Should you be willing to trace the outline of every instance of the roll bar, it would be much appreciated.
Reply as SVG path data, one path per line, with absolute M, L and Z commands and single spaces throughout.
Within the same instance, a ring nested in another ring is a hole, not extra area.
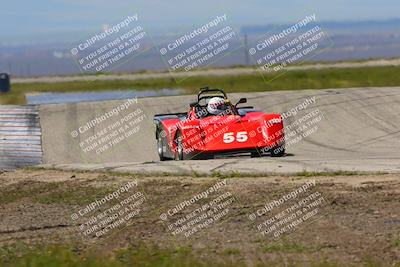
M 217 92 L 222 94 L 225 100 L 226 98 L 227 100 L 227 96 L 225 92 L 221 89 L 211 89 L 208 87 L 202 87 L 204 88 L 200 88 L 200 90 L 197 96 L 197 101 L 198 103 L 201 99 L 206 98 L 201 95 L 209 92 Z M 214 96 L 209 96 L 212 97 Z

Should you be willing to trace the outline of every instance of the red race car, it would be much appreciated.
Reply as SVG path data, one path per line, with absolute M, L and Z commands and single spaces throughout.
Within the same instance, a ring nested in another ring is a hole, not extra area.
M 241 98 L 234 106 L 230 101 L 224 91 L 219 89 L 210 89 L 207 87 L 201 89 L 197 96 L 197 101 L 190 104 L 190 110 L 186 113 L 160 114 L 154 116 L 154 120 L 156 127 L 156 136 L 158 153 L 161 161 L 169 159 L 181 160 L 192 159 L 209 159 L 220 154 L 227 154 L 250 153 L 252 157 L 258 157 L 269 152 L 272 156 L 280 157 L 285 154 L 284 129 L 281 114 L 269 114 L 259 111 L 252 107 L 238 107 L 238 105 L 248 102 L 246 98 Z

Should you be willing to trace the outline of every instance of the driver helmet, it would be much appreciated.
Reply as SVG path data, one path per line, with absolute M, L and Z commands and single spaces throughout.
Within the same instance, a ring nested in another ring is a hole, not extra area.
M 220 97 L 212 97 L 208 102 L 207 106 L 207 110 L 210 114 L 214 115 L 218 115 L 222 113 L 228 109 L 228 106 L 224 98 Z

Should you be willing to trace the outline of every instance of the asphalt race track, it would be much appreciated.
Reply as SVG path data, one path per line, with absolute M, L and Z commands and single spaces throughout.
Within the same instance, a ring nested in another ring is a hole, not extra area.
M 375 172 L 400 172 L 400 88 L 356 88 L 352 89 L 333 89 L 229 94 L 233 103 L 241 97 L 247 97 L 248 104 L 266 112 L 277 113 L 287 112 L 307 102 L 306 108 L 286 118 L 284 122 L 286 127 L 291 126 L 301 138 L 288 137 L 287 156 L 280 158 L 272 158 L 268 156 L 257 158 L 246 156 L 219 158 L 211 160 L 177 162 L 173 161 L 158 162 L 153 122 L 153 114 L 180 112 L 187 111 L 190 102 L 194 101 L 194 96 L 177 96 L 146 98 L 139 99 L 125 110 L 94 125 L 87 127 L 93 119 L 98 118 L 126 102 L 126 100 L 82 103 L 77 104 L 43 105 L 39 107 L 40 122 L 42 129 L 43 165 L 67 169 L 85 169 L 108 170 L 126 172 L 158 172 L 181 173 L 188 172 L 237 171 L 247 173 L 292 173 L 306 171 L 336 171 L 341 170 Z M 122 119 L 126 124 L 137 119 L 133 126 L 111 139 L 102 139 L 116 129 Z M 126 118 L 127 114 L 140 110 L 134 118 Z M 106 142 L 119 139 L 111 146 L 105 147 Z M 297 127 L 308 122 L 306 128 Z M 78 134 L 78 130 L 83 127 L 84 131 Z M 322 114 L 318 122 L 317 115 Z M 308 114 L 311 118 L 306 120 Z

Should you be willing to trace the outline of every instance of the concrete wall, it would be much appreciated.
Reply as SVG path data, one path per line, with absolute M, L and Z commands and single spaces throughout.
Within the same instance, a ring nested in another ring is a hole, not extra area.
M 285 112 L 302 103 L 307 99 L 315 96 L 317 102 L 309 106 L 306 111 L 300 112 L 297 116 L 288 118 L 284 123 L 287 125 L 309 112 L 318 108 L 324 115 L 317 132 L 288 148 L 287 152 L 293 155 L 300 155 L 312 158 L 343 158 L 366 157 L 370 155 L 385 157 L 398 157 L 400 152 L 400 88 L 359 88 L 357 89 L 344 89 L 289 91 L 235 94 L 230 94 L 231 100 L 235 101 L 242 97 L 248 97 L 248 105 L 253 105 L 267 112 L 278 113 Z M 177 96 L 175 97 L 159 97 L 138 99 L 138 103 L 130 106 L 129 110 L 125 110 L 116 116 L 110 118 L 74 138 L 70 134 L 94 118 L 102 115 L 125 102 L 127 100 L 72 104 L 50 105 L 41 105 L 39 109 L 43 138 L 44 162 L 57 164 L 68 163 L 104 163 L 145 162 L 158 160 L 155 147 L 154 129 L 152 119 L 155 113 L 164 113 L 186 111 L 190 102 L 194 100 L 194 96 Z M 138 108 L 145 113 L 146 119 L 138 124 L 140 128 L 138 132 L 123 140 L 103 153 L 96 154 L 95 150 L 86 152 L 81 149 L 79 143 L 114 124 L 125 116 Z

